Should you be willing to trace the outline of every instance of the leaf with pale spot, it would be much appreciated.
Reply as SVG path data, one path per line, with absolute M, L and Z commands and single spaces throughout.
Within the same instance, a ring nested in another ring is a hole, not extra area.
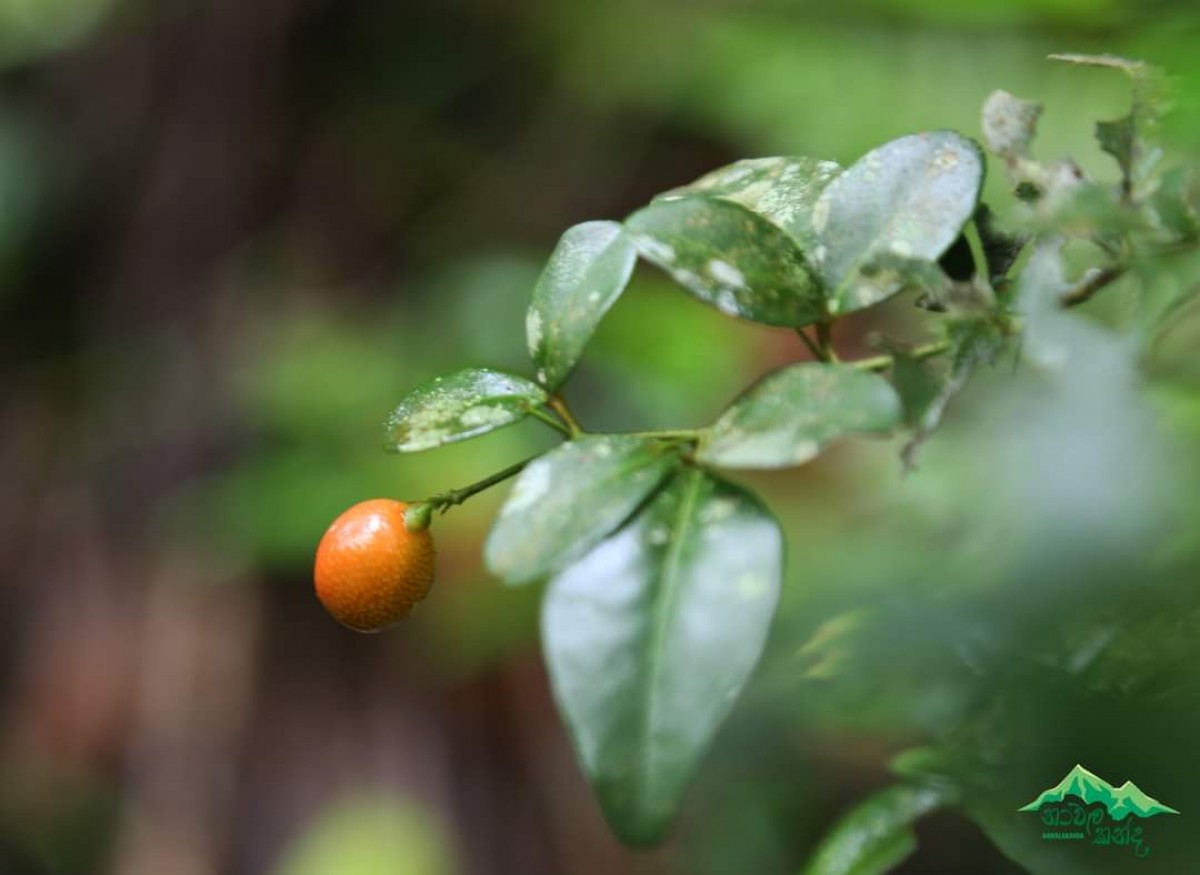
M 863 269 L 887 252 L 901 257 L 936 262 L 951 245 L 974 212 L 983 180 L 983 157 L 977 144 L 955 132 L 939 131 L 901 137 L 867 154 L 830 183 L 822 193 L 815 207 L 814 225 L 821 240 L 816 252 L 818 273 L 827 288 L 833 313 L 846 313 L 874 305 L 898 292 L 904 284 L 887 275 L 871 275 Z
M 816 321 L 823 313 L 823 297 L 796 241 L 774 223 L 736 202 L 703 196 L 688 196 L 655 202 L 631 216 L 626 223 L 640 255 L 665 271 L 692 295 L 727 314 L 752 321 L 785 327 L 802 326 Z
M 902 421 L 903 408 L 892 386 L 880 376 L 845 364 L 802 363 L 785 367 L 766 376 L 735 401 L 703 435 L 697 454 L 697 460 L 728 468 L 776 468 L 799 464 L 814 458 L 828 442 L 849 434 L 887 433 Z
M 551 390 L 557 388 L 575 367 L 601 319 L 626 287 L 636 262 L 636 252 L 631 240 L 620 224 L 606 221 L 592 221 L 573 226 L 562 235 L 534 290 L 526 321 L 527 342 L 540 382 Z
M 984 102 L 982 113 L 982 129 L 985 143 L 990 151 L 1011 161 L 1029 157 L 1031 144 L 1036 134 L 1038 121 L 1043 109 L 1041 104 L 1021 99 L 1003 90 L 995 90 Z
M 674 817 L 688 781 L 760 657 L 779 594 L 784 544 L 778 524 L 752 495 L 694 468 L 681 471 L 626 525 L 553 580 L 543 606 L 542 635 L 552 686 L 590 781 L 616 834 L 627 843 L 643 845 L 659 841 Z
M 812 224 L 813 208 L 821 192 L 843 170 L 837 162 L 802 156 L 780 156 L 742 160 L 710 172 L 689 184 L 656 196 L 655 201 L 672 200 L 687 196 L 700 195 L 719 198 L 740 204 L 768 219 L 787 232 L 799 243 L 806 256 L 810 256 L 816 237 Z
M 564 444 L 531 463 L 518 478 L 489 535 L 484 552 L 489 569 L 510 583 L 523 583 L 553 573 L 583 554 L 628 518 L 679 462 L 678 450 L 657 441 L 622 435 L 598 435 L 582 437 Z
M 387 420 L 385 448 L 393 452 L 412 452 L 425 450 L 484 434 L 523 419 L 530 409 L 544 404 L 547 399 L 545 391 L 533 382 L 517 376 L 489 369 L 474 368 L 439 377 L 417 388 L 402 400 Z

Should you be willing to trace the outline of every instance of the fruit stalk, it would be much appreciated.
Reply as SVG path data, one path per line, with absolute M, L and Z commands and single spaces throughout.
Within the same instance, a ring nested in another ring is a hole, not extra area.
M 429 498 L 428 503 L 438 509 L 443 513 L 451 507 L 462 503 L 472 496 L 512 477 L 519 473 L 532 461 L 538 456 L 534 456 L 509 466 L 488 477 L 466 486 L 438 494 Z

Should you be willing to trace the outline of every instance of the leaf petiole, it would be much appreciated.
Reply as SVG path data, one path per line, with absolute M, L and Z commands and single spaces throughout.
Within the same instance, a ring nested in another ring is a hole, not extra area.
M 832 331 L 833 321 L 831 317 L 826 317 L 816 323 L 816 330 L 818 346 L 817 354 L 821 361 L 835 363 L 839 361 L 832 339 Z
M 555 429 L 565 436 L 570 437 L 574 436 L 568 426 L 557 418 L 548 414 L 540 408 L 530 406 L 527 410 L 528 414 L 534 418 Z
M 812 355 L 814 359 L 823 361 L 824 357 L 820 348 L 807 333 L 801 328 L 797 327 L 795 331 Z
M 560 395 L 552 395 L 547 404 L 547 405 L 553 412 L 557 414 L 566 425 L 569 430 L 570 437 L 576 437 L 584 433 L 584 429 L 580 425 L 570 410 L 564 398 Z
M 950 350 L 952 344 L 947 340 L 941 340 L 914 348 L 909 355 L 916 360 L 923 360 L 935 357 Z M 893 365 L 895 358 L 891 355 L 884 355 L 850 362 L 852 366 L 863 370 L 874 371 L 881 371 L 886 370 Z

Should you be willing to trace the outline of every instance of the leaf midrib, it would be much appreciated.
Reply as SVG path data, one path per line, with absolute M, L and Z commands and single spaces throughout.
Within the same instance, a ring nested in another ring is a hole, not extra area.
M 641 731 L 643 775 L 641 802 L 645 803 L 649 796 L 648 787 L 651 775 L 651 738 L 656 725 L 655 712 L 656 691 L 661 681 L 663 653 L 672 617 L 672 610 L 680 589 L 678 572 L 687 533 L 695 527 L 689 523 L 694 519 L 694 511 L 704 478 L 702 472 L 694 471 L 684 475 L 691 479 L 685 487 L 671 532 L 660 577 L 661 583 L 660 607 L 647 647 L 647 657 L 650 667 L 650 674 L 645 690 L 646 694 Z

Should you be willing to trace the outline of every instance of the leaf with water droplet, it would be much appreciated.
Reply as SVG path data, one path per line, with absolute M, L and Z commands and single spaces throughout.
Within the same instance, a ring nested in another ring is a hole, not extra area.
M 983 156 L 976 143 L 950 130 L 904 136 L 873 150 L 827 185 L 815 207 L 814 226 L 821 240 L 817 270 L 829 293 L 832 312 L 845 313 L 869 307 L 895 294 L 903 285 L 890 276 L 869 276 L 863 269 L 883 254 L 936 262 L 958 236 L 975 209 L 983 179 Z
M 655 201 L 667 201 L 697 195 L 719 198 L 739 204 L 770 220 L 795 239 L 807 257 L 817 242 L 812 223 L 814 206 L 821 192 L 843 169 L 836 162 L 803 156 L 779 156 L 742 160 L 710 172 L 689 184 L 656 196 Z
M 584 768 L 614 831 L 625 842 L 644 846 L 659 841 L 675 816 L 688 781 L 760 657 L 779 594 L 784 544 L 778 524 L 754 496 L 692 467 L 681 471 L 628 523 L 553 580 L 543 604 L 542 635 L 552 685 Z
M 784 367 L 766 376 L 736 400 L 704 434 L 696 455 L 699 461 L 730 468 L 776 468 L 799 464 L 814 458 L 828 442 L 849 434 L 887 433 L 902 421 L 903 408 L 891 385 L 878 375 L 845 364 L 803 363 Z
M 524 583 L 556 571 L 580 556 L 624 522 L 679 462 L 678 451 L 657 441 L 622 435 L 591 435 L 564 444 L 528 465 L 518 478 L 489 535 L 484 552 L 488 568 L 510 583 Z
M 517 376 L 489 369 L 473 368 L 436 378 L 415 389 L 401 401 L 387 420 L 385 448 L 393 452 L 416 452 L 484 434 L 523 419 L 531 408 L 543 405 L 547 399 L 545 391 L 533 382 Z
M 668 273 L 693 296 L 732 316 L 767 324 L 790 327 L 811 324 L 823 313 L 823 297 L 796 241 L 771 221 L 736 202 L 703 196 L 687 196 L 655 202 L 631 216 L 626 223 L 640 255 Z
M 535 288 L 526 320 L 527 342 L 540 382 L 551 390 L 556 389 L 574 368 L 603 316 L 626 287 L 636 260 L 636 252 L 631 240 L 619 223 L 605 221 L 592 221 L 573 226 L 562 235 Z

